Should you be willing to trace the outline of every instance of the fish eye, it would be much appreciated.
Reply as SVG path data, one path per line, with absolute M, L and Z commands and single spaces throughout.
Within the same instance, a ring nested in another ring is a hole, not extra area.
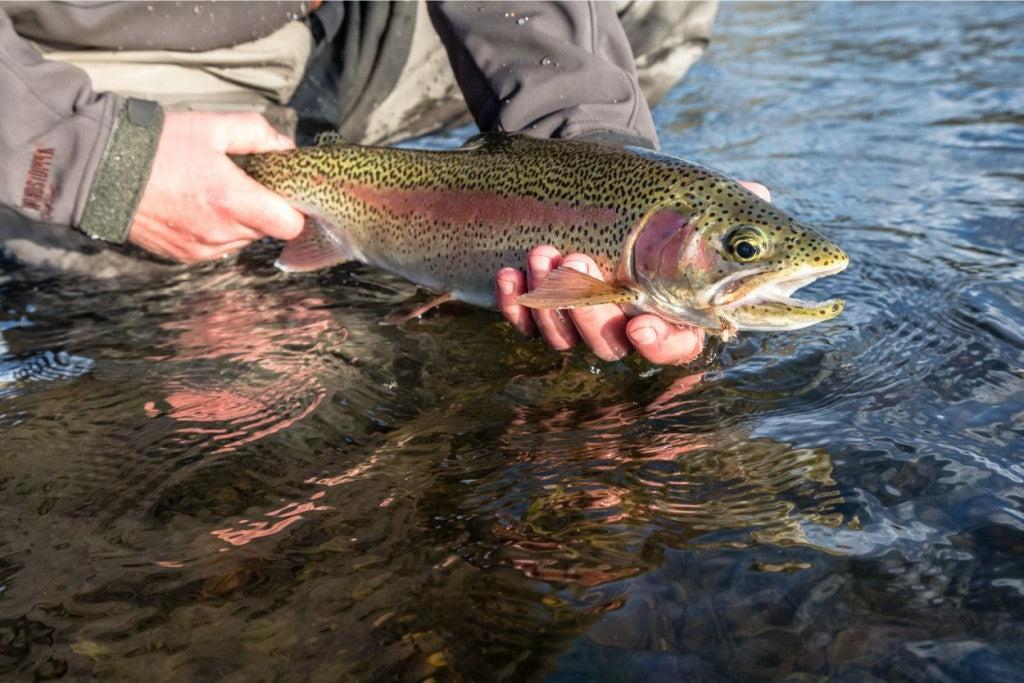
M 763 232 L 753 227 L 746 227 L 734 231 L 726 240 L 728 251 L 738 262 L 745 263 L 758 259 L 763 253 L 765 249 L 765 238 Z

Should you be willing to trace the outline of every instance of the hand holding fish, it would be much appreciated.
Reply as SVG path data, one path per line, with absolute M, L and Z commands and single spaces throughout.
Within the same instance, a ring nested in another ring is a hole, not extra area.
M 581 341 L 602 360 L 619 360 L 635 350 L 655 364 L 681 364 L 693 360 L 703 349 L 704 331 L 696 327 L 671 324 L 654 315 L 645 314 L 629 319 L 618 304 L 601 304 L 564 311 L 540 309 L 530 309 L 518 302 L 519 296 L 541 284 L 550 272 L 559 267 L 568 267 L 603 280 L 600 270 L 591 257 L 581 254 L 570 254 L 564 257 L 553 247 L 546 245 L 531 250 L 527 260 L 527 274 L 511 267 L 498 271 L 497 282 L 499 309 L 518 331 L 527 336 L 541 335 L 555 350 L 569 350 Z
M 285 200 L 250 178 L 230 160 L 228 155 L 293 149 L 295 144 L 288 138 L 280 135 L 260 115 L 253 113 L 216 113 L 168 112 L 150 176 L 129 234 L 129 241 L 155 254 L 181 262 L 195 262 L 219 257 L 239 250 L 255 240 L 268 236 L 289 240 L 300 233 L 304 217 Z

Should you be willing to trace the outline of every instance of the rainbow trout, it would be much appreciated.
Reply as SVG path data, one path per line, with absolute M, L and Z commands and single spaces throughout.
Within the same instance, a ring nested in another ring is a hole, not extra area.
M 740 330 L 791 330 L 833 318 L 845 307 L 842 299 L 814 302 L 791 298 L 794 291 L 820 277 L 838 273 L 849 264 L 844 252 L 820 233 L 717 172 L 682 159 L 642 149 L 586 142 L 539 140 L 527 136 L 491 133 L 474 137 L 458 150 L 428 151 L 353 145 L 332 136 L 321 136 L 316 146 L 248 155 L 239 162 L 252 177 L 289 200 L 309 217 L 302 235 L 286 244 L 276 264 L 285 271 L 306 271 L 354 260 L 380 267 L 443 294 L 438 303 L 451 298 L 495 308 L 494 276 L 502 266 L 523 267 L 530 248 L 543 244 L 593 257 L 605 277 L 605 282 L 567 268 L 555 269 L 543 284 L 518 300 L 532 308 L 566 308 L 618 302 L 630 313 L 653 312 L 674 323 L 698 325 L 727 339 Z

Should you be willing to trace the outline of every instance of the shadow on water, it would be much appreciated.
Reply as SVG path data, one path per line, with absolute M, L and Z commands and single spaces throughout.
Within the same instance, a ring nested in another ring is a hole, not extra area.
M 390 275 L 353 265 L 302 277 L 273 270 L 274 247 L 258 245 L 236 262 L 106 282 L 13 269 L 0 282 L 0 428 L 0 670 L 5 676 L 188 679 L 720 680 L 724 678 L 952 679 L 1013 680 L 1024 663 L 1024 463 L 1024 292 L 1018 235 L 1023 186 L 1021 5 L 827 4 L 723 5 L 713 50 L 655 112 L 665 148 L 770 186 L 778 204 L 821 226 L 852 255 L 850 271 L 813 286 L 816 297 L 844 296 L 850 305 L 837 320 L 790 334 L 750 334 L 727 346 L 715 344 L 692 367 L 656 369 L 638 362 L 603 364 L 581 351 L 563 356 L 516 337 L 495 314 L 454 306 L 396 328 L 376 324 L 416 291 Z

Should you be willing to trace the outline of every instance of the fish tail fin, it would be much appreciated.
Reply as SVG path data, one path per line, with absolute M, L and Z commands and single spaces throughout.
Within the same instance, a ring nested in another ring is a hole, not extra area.
M 303 231 L 295 238 L 286 243 L 275 264 L 276 267 L 286 272 L 306 272 L 321 269 L 356 259 L 357 257 L 341 232 L 328 220 L 319 216 L 307 215 Z

